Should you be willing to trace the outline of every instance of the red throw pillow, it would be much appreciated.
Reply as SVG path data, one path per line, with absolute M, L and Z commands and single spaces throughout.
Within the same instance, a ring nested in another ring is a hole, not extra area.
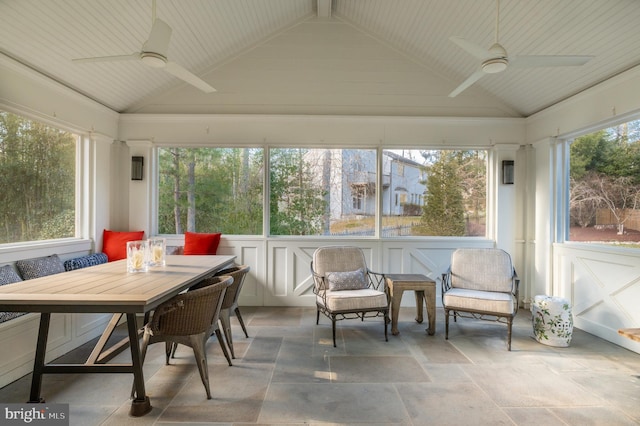
M 184 255 L 215 255 L 221 238 L 221 233 L 211 233 L 213 234 L 185 232 Z
M 103 233 L 103 247 L 102 252 L 106 254 L 109 262 L 126 258 L 126 243 L 129 241 L 133 241 L 142 240 L 144 237 L 144 231 L 123 232 L 111 231 L 105 229 Z

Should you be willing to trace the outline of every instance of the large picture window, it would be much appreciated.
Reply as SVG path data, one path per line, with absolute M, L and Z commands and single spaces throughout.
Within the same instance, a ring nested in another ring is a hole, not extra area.
M 158 215 L 158 232 L 162 234 L 181 234 L 185 232 L 220 232 L 225 234 L 246 235 L 261 235 L 263 216 L 263 156 L 263 148 L 159 148 Z
M 75 224 L 76 153 L 78 136 L 46 125 L 9 112 L 0 111 L 0 192 L 0 240 L 1 244 L 74 237 L 76 233 Z
M 376 218 L 381 217 L 380 236 L 384 238 L 408 236 L 485 236 L 486 212 L 486 150 L 383 150 L 379 159 L 377 149 L 277 147 L 268 149 L 268 168 L 263 167 L 264 150 L 256 148 L 163 148 L 159 150 L 159 234 L 178 234 L 186 232 L 217 232 L 240 235 L 262 235 L 263 204 L 269 209 L 267 234 L 273 236 L 321 236 L 372 237 L 376 235 Z M 263 197 L 263 175 L 268 181 L 269 193 Z M 378 176 L 379 161 L 382 176 Z
M 575 139 L 570 145 L 570 226 L 569 239 L 575 241 L 624 245 L 628 247 L 640 247 L 640 120 L 636 120 L 588 134 Z

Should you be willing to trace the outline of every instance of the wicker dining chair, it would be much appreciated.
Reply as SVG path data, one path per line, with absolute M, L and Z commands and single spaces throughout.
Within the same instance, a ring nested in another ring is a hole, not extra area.
M 234 280 L 231 286 L 228 288 L 223 301 L 220 316 L 220 320 L 223 332 L 232 357 L 235 359 L 235 354 L 233 344 L 230 321 L 231 312 L 234 312 L 247 338 L 249 337 L 238 306 L 238 299 L 246 276 L 250 269 L 248 265 L 239 265 L 216 272 L 215 276 L 226 275 L 232 276 Z
M 228 360 L 229 356 L 222 340 L 222 336 L 218 327 L 219 315 L 225 293 L 234 279 L 230 276 L 220 276 L 209 278 L 202 281 L 198 289 L 180 294 L 158 306 L 154 312 L 150 322 L 145 326 L 141 350 L 141 361 L 144 362 L 148 345 L 159 342 L 165 342 L 165 348 L 166 364 L 168 364 L 174 345 L 181 344 L 188 346 L 193 349 L 199 371 L 208 399 L 211 399 L 206 352 L 205 348 L 207 340 L 215 333 Z

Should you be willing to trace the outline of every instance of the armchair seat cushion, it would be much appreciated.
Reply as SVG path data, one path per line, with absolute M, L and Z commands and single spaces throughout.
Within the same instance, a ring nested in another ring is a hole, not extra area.
M 358 290 L 337 290 L 333 291 L 329 290 L 326 291 L 326 307 L 332 311 L 343 311 L 366 310 L 370 309 L 383 308 L 389 304 L 385 292 L 372 289 L 360 289 Z M 318 304 L 324 305 L 323 298 L 318 294 L 317 299 Z
M 515 297 L 509 293 L 505 293 L 489 291 L 473 290 L 458 288 L 452 288 L 443 295 L 443 303 L 448 309 L 453 310 L 488 312 L 496 314 L 511 315 L 515 315 Z

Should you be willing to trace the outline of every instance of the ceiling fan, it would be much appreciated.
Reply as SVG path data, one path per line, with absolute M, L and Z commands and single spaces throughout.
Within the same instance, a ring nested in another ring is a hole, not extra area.
M 508 56 L 506 49 L 499 42 L 499 11 L 500 7 L 499 0 L 496 0 L 496 15 L 495 42 L 489 49 L 485 49 L 460 37 L 451 37 L 450 40 L 481 61 L 479 69 L 470 76 L 452 92 L 448 96 L 453 98 L 472 85 L 487 74 L 493 74 L 503 72 L 509 67 L 544 67 L 577 66 L 583 65 L 590 60 L 593 56 Z
M 143 45 L 141 51 L 126 55 L 120 55 L 100 57 L 80 58 L 71 60 L 77 63 L 121 61 L 138 60 L 147 65 L 154 68 L 161 68 L 167 72 L 193 86 L 207 93 L 216 92 L 214 88 L 186 69 L 174 62 L 168 60 L 167 55 L 172 29 L 167 23 L 156 17 L 156 0 L 153 0 L 152 7 L 152 25 L 148 40 Z

